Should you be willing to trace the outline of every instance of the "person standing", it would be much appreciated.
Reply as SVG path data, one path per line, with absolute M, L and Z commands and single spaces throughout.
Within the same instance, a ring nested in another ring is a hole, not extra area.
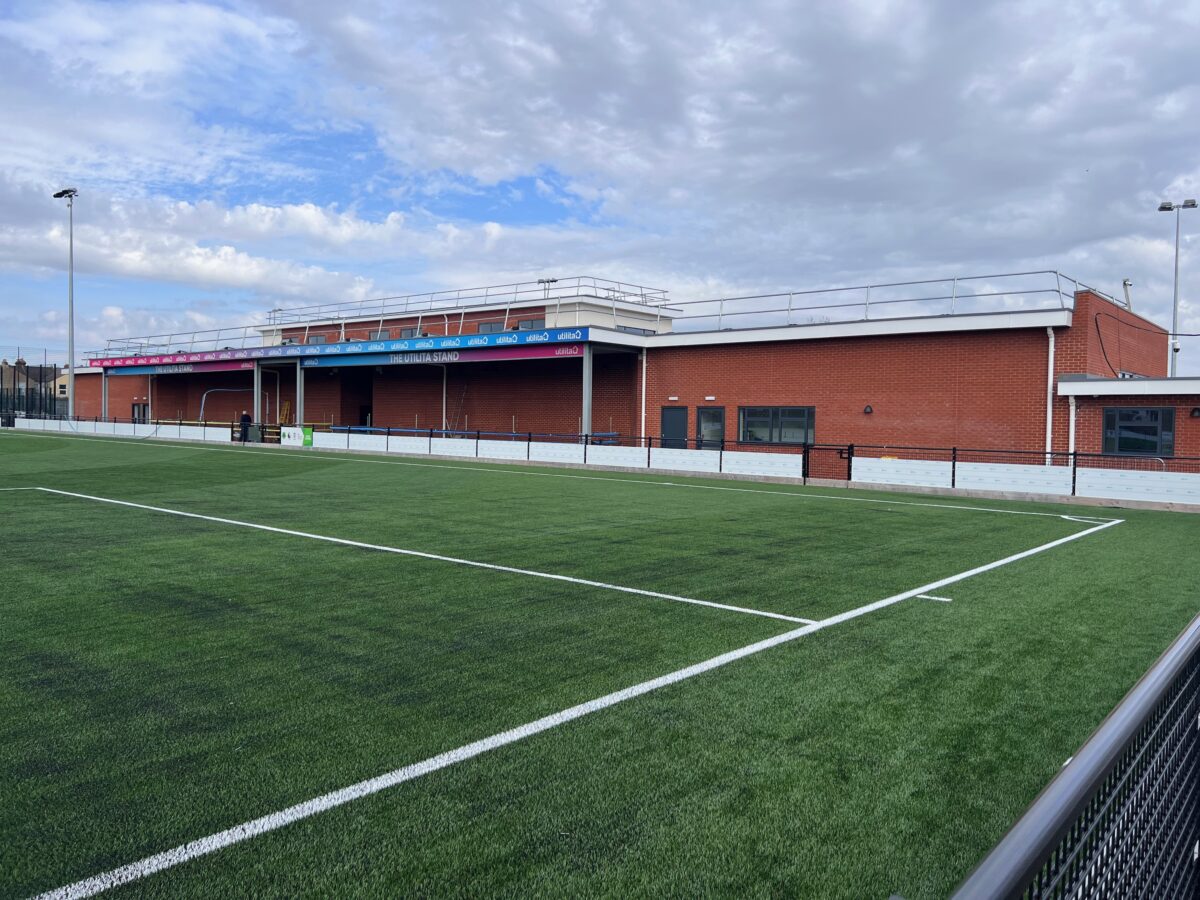
M 250 427 L 252 423 L 252 419 L 247 410 L 243 410 L 240 419 L 240 439 L 243 444 L 248 442 Z

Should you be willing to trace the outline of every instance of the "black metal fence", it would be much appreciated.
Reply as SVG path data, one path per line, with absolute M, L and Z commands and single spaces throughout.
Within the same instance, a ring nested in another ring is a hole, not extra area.
M 1200 890 L 1200 625 L 1199 615 L 1136 685 L 954 895 L 956 900 L 1000 900 L 1004 898 L 1195 898 Z
M 13 389 L 0 388 L 0 416 L 57 417 L 66 412 L 66 399 L 58 397 L 53 384 L 45 385 L 37 385 L 31 384 L 27 390 L 23 385 Z
M 392 437 L 417 437 L 429 440 L 431 453 L 434 439 L 456 439 L 474 442 L 477 449 L 482 441 L 519 442 L 531 447 L 540 443 L 565 443 L 592 446 L 637 448 L 645 452 L 645 462 L 620 464 L 652 468 L 651 449 L 707 450 L 716 453 L 716 472 L 724 472 L 727 453 L 789 454 L 798 458 L 798 471 L 783 476 L 860 483 L 905 484 L 964 489 L 999 489 L 989 484 L 980 484 L 977 469 L 969 481 L 965 473 L 976 463 L 1021 468 L 1029 474 L 1056 472 L 1052 489 L 1045 486 L 1037 492 L 1076 496 L 1080 473 L 1086 470 L 1200 474 L 1200 457 L 1177 456 L 1159 457 L 1054 451 L 821 443 L 767 443 L 724 439 L 626 435 L 618 432 L 517 432 L 451 429 L 336 425 L 328 423 L 310 423 L 314 431 L 347 435 L 347 449 L 351 449 L 349 437 L 356 434 Z M 927 481 L 875 481 L 869 473 L 856 472 L 855 460 L 941 464 Z M 203 425 L 239 428 L 237 421 L 195 421 L 154 418 L 150 424 L 171 425 Z M 264 423 L 254 433 L 269 442 L 280 442 L 280 426 Z M 146 420 L 115 417 L 76 418 L 82 424 L 101 422 L 146 424 Z M 63 418 L 55 413 L 16 410 L 17 414 L 38 418 Z M 1000 483 L 1016 469 L 1007 469 L 1007 474 L 992 477 Z M 1179 502 L 1196 502 L 1187 497 Z

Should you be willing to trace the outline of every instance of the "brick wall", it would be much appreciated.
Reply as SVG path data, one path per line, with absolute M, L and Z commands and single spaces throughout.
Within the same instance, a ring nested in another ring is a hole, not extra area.
M 1167 376 L 1168 331 L 1152 322 L 1113 304 L 1091 291 L 1076 292 L 1071 328 L 1060 333 L 1059 345 L 1056 349 L 1056 372 L 1064 374 L 1089 374 L 1105 377 L 1116 377 L 1122 371 L 1147 377 L 1163 377 Z
M 582 401 L 582 362 L 578 359 L 541 359 L 448 365 L 446 375 L 447 420 L 450 428 L 501 432 L 576 433 L 581 425 Z M 380 427 L 413 428 L 440 428 L 442 411 L 442 369 L 438 366 L 400 366 L 364 369 L 373 373 L 373 423 Z M 635 432 L 637 410 L 637 357 L 633 354 L 596 354 L 593 365 L 593 431 Z
M 1089 291 L 1081 291 L 1075 294 L 1075 308 L 1070 329 L 1056 329 L 1056 376 L 1067 374 L 1088 374 L 1112 379 L 1121 371 L 1149 377 L 1166 377 L 1168 367 L 1168 332 L 1150 321 L 1121 308 Z M 1053 448 L 1057 451 L 1067 451 L 1069 444 L 1069 400 L 1056 396 L 1054 403 Z
M 724 406 L 727 441 L 738 439 L 738 406 L 815 406 L 815 437 L 818 442 L 886 445 L 1038 448 L 1044 441 L 1047 338 L 1043 330 L 974 332 L 970 333 L 852 338 L 714 347 L 661 348 L 648 351 L 647 431 L 658 436 L 662 406 L 688 406 L 688 435 L 695 438 L 697 406 Z
M 147 403 L 148 389 L 148 378 L 144 376 L 109 377 L 109 416 L 127 419 L 131 417 L 133 403 Z M 101 385 L 103 380 L 98 369 L 94 372 L 76 372 L 75 389 L 76 396 L 75 409 L 78 418 L 93 418 L 100 417 L 102 413 Z

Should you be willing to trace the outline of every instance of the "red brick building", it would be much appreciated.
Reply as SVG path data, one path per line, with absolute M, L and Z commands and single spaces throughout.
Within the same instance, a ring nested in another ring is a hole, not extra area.
M 1053 287 L 1031 289 L 979 278 L 855 289 L 799 294 L 671 304 L 663 292 L 592 279 L 569 279 L 408 298 L 277 311 L 266 325 L 191 336 L 116 340 L 89 362 L 98 374 L 77 379 L 79 415 L 227 422 L 249 409 L 256 421 L 361 427 L 553 434 L 601 433 L 608 441 L 664 440 L 671 444 L 766 448 L 801 443 L 1123 453 L 1148 448 L 1151 425 L 1158 430 L 1154 451 L 1200 456 L 1200 392 L 1191 378 L 1167 381 L 1168 333 L 1113 298 L 1052 273 Z M 1119 416 L 1104 411 L 1117 406 L 1159 412 Z M 1134 435 L 1125 443 L 1110 434 L 1106 449 L 1104 430 Z

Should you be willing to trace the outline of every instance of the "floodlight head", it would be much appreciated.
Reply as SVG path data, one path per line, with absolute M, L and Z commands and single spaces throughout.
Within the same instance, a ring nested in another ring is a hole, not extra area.
M 1174 204 L 1168 201 L 1164 201 L 1159 204 L 1158 211 L 1162 211 L 1169 212 L 1174 210 Z
M 1197 202 L 1195 198 L 1186 200 L 1182 203 L 1183 208 L 1192 209 L 1197 207 Z
M 72 198 L 76 196 L 78 192 L 76 188 L 65 188 L 52 194 L 54 199 Z

